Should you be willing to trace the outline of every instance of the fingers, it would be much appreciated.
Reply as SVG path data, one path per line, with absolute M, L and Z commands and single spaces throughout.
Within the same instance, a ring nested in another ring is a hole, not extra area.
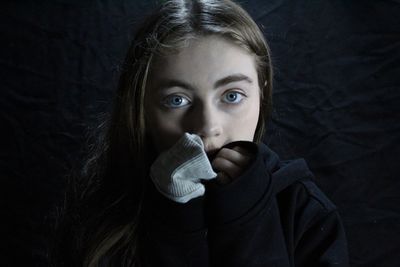
M 231 149 L 227 148 L 222 148 L 217 154 L 214 160 L 218 158 L 228 161 L 237 166 L 242 168 L 247 166 L 251 159 L 252 158 L 250 153 L 248 152 L 243 148 L 237 146 Z M 227 163 L 229 166 L 231 166 L 231 164 Z
M 230 183 L 232 179 L 225 173 L 223 172 L 219 172 L 216 178 L 216 180 L 218 183 L 218 184 L 222 185 Z
M 240 175 L 242 171 L 242 168 L 238 166 L 231 161 L 227 159 L 220 157 L 217 156 L 211 164 L 213 168 L 218 174 L 221 178 L 222 175 L 228 175 L 231 179 Z M 219 174 L 222 173 L 224 174 Z
M 221 181 L 225 184 L 227 180 L 227 176 L 232 179 L 238 177 L 246 168 L 249 164 L 252 158 L 250 153 L 246 151 L 246 150 L 242 148 L 237 146 L 232 148 L 233 149 L 224 148 L 219 151 L 216 156 L 212 162 L 212 166 L 214 170 L 218 173 L 217 180 Z
M 246 149 L 244 147 L 238 146 L 236 146 L 232 148 L 234 150 L 245 156 L 249 158 L 252 158 L 254 155 Z

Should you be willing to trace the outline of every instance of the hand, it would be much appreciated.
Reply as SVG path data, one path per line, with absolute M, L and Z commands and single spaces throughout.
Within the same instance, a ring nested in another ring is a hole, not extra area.
M 218 184 L 222 185 L 230 183 L 234 179 L 239 176 L 244 172 L 251 162 L 255 155 L 245 148 L 241 146 L 235 146 L 231 148 L 223 147 L 216 155 L 212 161 L 211 165 L 217 174 L 216 180 Z

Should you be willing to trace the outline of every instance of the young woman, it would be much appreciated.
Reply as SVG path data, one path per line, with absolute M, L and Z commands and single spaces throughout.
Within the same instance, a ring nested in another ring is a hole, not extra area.
M 261 31 L 250 17 L 240 6 L 229 0 L 182 0 L 164 2 L 140 27 L 126 56 L 111 116 L 104 126 L 104 132 L 81 174 L 74 179 L 67 195 L 63 215 L 60 221 L 54 254 L 55 266 L 316 266 L 347 266 L 347 246 L 343 228 L 336 208 L 316 186 L 312 181 L 313 176 L 303 159 L 283 161 L 261 141 L 264 133 L 265 121 L 269 118 L 272 100 L 272 69 L 269 49 Z

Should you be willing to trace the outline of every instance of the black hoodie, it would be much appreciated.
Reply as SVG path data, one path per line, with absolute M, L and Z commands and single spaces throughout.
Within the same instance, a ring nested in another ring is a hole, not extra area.
M 281 161 L 276 153 L 263 144 L 240 141 L 235 143 L 250 146 L 256 155 L 254 160 L 245 172 L 229 184 L 217 187 L 205 183 L 206 195 L 195 198 L 184 204 L 172 201 L 159 193 L 151 182 L 148 183 L 148 192 L 144 207 L 144 218 L 140 249 L 142 266 L 203 266 L 266 266 L 270 267 L 303 266 L 348 266 L 347 242 L 342 224 L 336 207 L 320 190 L 312 180 L 313 176 L 304 159 Z

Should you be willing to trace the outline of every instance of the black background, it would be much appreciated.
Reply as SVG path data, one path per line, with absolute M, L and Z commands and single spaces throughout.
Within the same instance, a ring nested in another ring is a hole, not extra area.
M 304 157 L 317 178 L 318 185 L 339 207 L 347 232 L 352 266 L 400 266 L 400 181 L 398 173 L 399 164 L 400 120 L 400 1 L 315 0 L 303 1 L 275 0 L 270 1 L 242 0 L 243 5 L 263 29 L 271 47 L 275 72 L 274 111 L 265 142 L 284 159 Z M 47 248 L 56 205 L 61 201 L 68 171 L 75 166 L 81 164 L 87 131 L 97 122 L 100 113 L 109 110 L 118 75 L 119 67 L 131 39 L 133 30 L 142 16 L 155 5 L 155 1 L 111 0 L 97 1 L 56 0 L 52 1 L 3 1 L 0 6 L 0 130 L 1 201 L 2 205 L 1 266 L 46 266 Z

